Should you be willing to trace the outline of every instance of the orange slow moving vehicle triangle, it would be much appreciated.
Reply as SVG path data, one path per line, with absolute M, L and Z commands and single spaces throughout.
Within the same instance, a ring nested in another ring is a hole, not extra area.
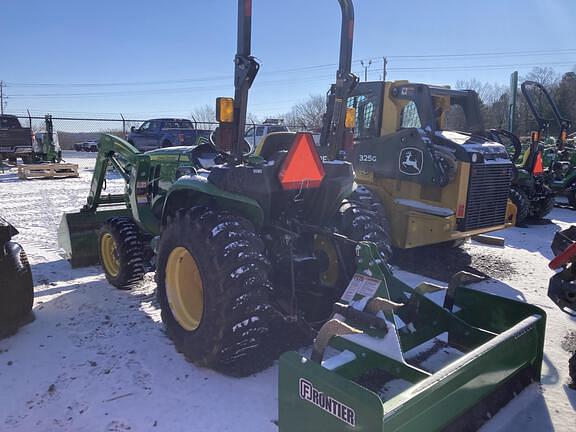
M 295 137 L 294 142 L 283 164 L 278 176 L 280 182 L 284 190 L 295 190 L 319 187 L 325 175 L 324 167 L 316 150 L 313 138 L 310 133 L 298 133 Z

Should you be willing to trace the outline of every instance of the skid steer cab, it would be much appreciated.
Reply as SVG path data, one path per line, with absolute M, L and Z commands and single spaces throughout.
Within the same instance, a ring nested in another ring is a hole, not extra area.
M 502 145 L 484 137 L 477 93 L 470 90 L 454 90 L 444 87 L 398 81 L 393 82 L 362 82 L 355 87 L 348 100 L 348 106 L 353 107 L 357 115 L 354 133 L 354 149 L 349 156 L 355 168 L 359 186 L 355 198 L 370 204 L 379 203 L 391 225 L 392 245 L 402 249 L 442 243 L 458 243 L 469 237 L 513 226 L 516 210 L 508 198 L 514 167 Z

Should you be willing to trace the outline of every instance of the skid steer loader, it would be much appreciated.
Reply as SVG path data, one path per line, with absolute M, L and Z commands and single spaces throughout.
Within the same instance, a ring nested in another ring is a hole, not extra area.
M 347 104 L 356 109 L 357 116 L 354 134 L 354 149 L 350 156 L 356 171 L 359 187 L 352 198 L 372 205 L 379 204 L 380 212 L 389 221 L 393 247 L 403 249 L 438 244 L 460 244 L 465 238 L 509 227 L 514 224 L 515 210 L 508 198 L 513 167 L 504 147 L 482 136 L 483 127 L 477 94 L 469 90 L 455 90 L 445 87 L 397 81 L 393 82 L 364 82 L 356 86 Z

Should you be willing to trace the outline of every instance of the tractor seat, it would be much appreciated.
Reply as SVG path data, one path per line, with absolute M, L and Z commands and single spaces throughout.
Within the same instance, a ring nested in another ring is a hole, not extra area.
M 270 160 L 273 156 L 279 152 L 289 150 L 294 140 L 296 134 L 292 132 L 274 132 L 276 133 L 271 133 L 265 136 L 258 145 L 254 155 L 261 157 L 266 160 Z

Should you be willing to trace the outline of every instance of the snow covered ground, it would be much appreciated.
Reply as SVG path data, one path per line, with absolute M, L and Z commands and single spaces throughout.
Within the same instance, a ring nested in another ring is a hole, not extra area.
M 251 378 L 239 379 L 229 378 L 189 363 L 178 353 L 164 333 L 154 295 L 154 284 L 151 277 L 139 288 L 130 292 L 117 291 L 107 283 L 98 267 L 73 269 L 58 256 L 56 231 L 62 212 L 77 210 L 85 203 L 90 184 L 94 154 L 71 153 L 67 155 L 67 161 L 81 164 L 81 178 L 53 181 L 20 181 L 13 171 L 0 172 L 0 212 L 22 232 L 17 238 L 25 248 L 31 260 L 36 290 L 34 309 L 36 320 L 23 328 L 13 337 L 0 341 L 0 431 L 171 431 L 236 431 L 271 432 L 277 430 L 277 365 Z M 546 296 L 548 279 L 552 273 L 546 266 L 552 255 L 550 245 L 554 232 L 576 222 L 576 212 L 556 208 L 551 215 L 552 224 L 510 229 L 497 234 L 506 238 L 506 248 L 470 244 L 469 249 L 482 248 L 513 263 L 507 276 L 499 281 L 491 280 L 478 284 L 476 288 L 536 304 L 546 310 L 548 318 L 542 386 L 532 385 L 490 421 L 482 431 L 576 431 L 576 392 L 568 388 L 568 353 L 562 347 L 563 340 L 570 331 L 576 331 L 576 321 L 559 311 Z M 418 284 L 424 277 L 398 270 L 398 275 L 410 284 Z M 111 181 L 110 188 L 120 186 Z

